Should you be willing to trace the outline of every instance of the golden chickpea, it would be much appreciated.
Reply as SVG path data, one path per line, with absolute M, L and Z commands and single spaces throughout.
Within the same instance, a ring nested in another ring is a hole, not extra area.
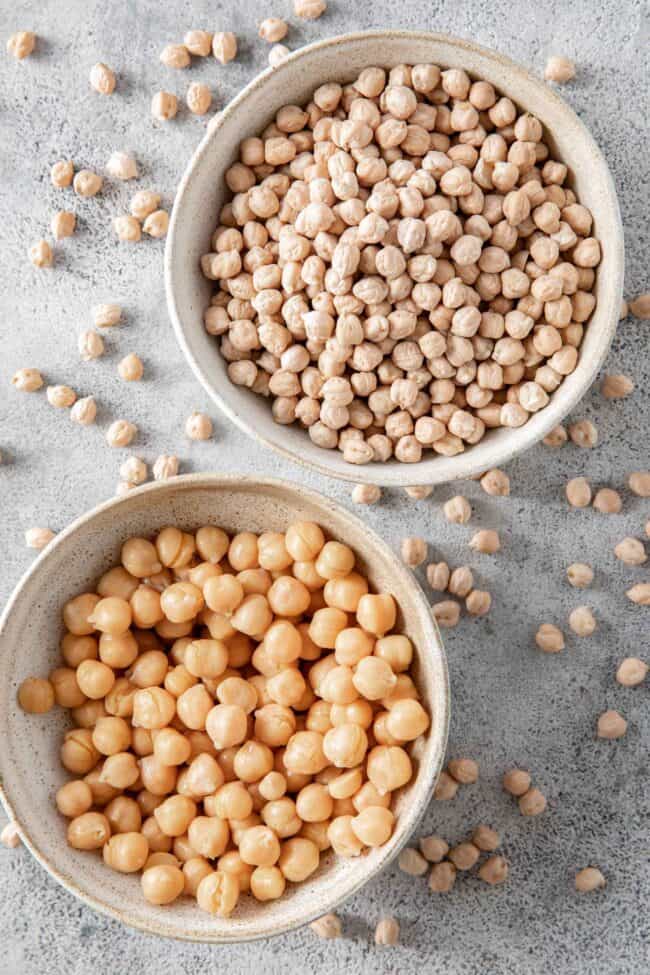
M 375 656 L 367 656 L 358 662 L 352 679 L 354 686 L 363 697 L 369 700 L 376 700 L 388 696 L 397 684 L 397 678 L 390 666 L 385 660 Z
M 173 584 L 165 589 L 161 596 L 161 607 L 167 619 L 174 623 L 183 623 L 194 619 L 203 608 L 204 600 L 201 590 L 189 582 L 179 582 Z
M 327 835 L 333 849 L 338 855 L 346 857 L 354 857 L 359 855 L 363 849 L 363 844 L 354 831 L 352 827 L 353 816 L 349 815 L 341 815 L 332 819 L 328 827 Z
M 126 751 L 131 746 L 131 729 L 123 717 L 107 716 L 98 719 L 92 732 L 92 738 L 93 744 L 99 753 L 107 756 Z
M 140 758 L 140 772 L 144 788 L 154 796 L 166 796 L 174 791 L 177 780 L 177 768 L 163 765 L 153 754 Z
M 137 688 L 125 677 L 121 677 L 116 679 L 112 689 L 106 696 L 104 700 L 104 704 L 106 711 L 110 714 L 122 717 L 128 717 L 132 715 L 133 709 L 133 699 Z
M 70 821 L 67 832 L 67 841 L 71 847 L 81 850 L 91 850 L 100 849 L 110 838 L 110 826 L 107 819 L 103 814 L 96 812 L 86 812 Z
M 162 685 L 169 668 L 168 656 L 162 651 L 157 649 L 142 651 L 127 672 L 127 676 L 135 686 L 144 689 Z
M 167 836 L 178 837 L 185 834 L 192 820 L 196 817 L 197 809 L 196 804 L 191 798 L 181 795 L 174 795 L 166 799 L 154 811 L 154 815 L 162 832 Z
M 525 770 L 514 768 L 506 772 L 503 777 L 502 782 L 504 790 L 510 794 L 517 797 L 521 796 L 529 790 L 531 783 L 531 775 Z
M 209 795 L 213 795 L 224 783 L 224 774 L 215 757 L 203 751 L 193 758 L 188 768 L 181 773 L 184 777 L 184 791 L 193 798 L 202 798 Z M 180 785 L 177 791 L 181 791 Z
M 213 699 L 202 684 L 198 684 L 183 692 L 176 701 L 176 712 L 186 727 L 196 731 L 205 729 L 207 716 L 214 705 Z
M 250 740 L 241 746 L 236 753 L 234 761 L 234 770 L 236 775 L 241 781 L 249 783 L 257 782 L 272 770 L 274 761 L 273 753 L 269 747 L 261 742 Z
M 367 772 L 368 778 L 381 794 L 385 794 L 406 784 L 412 776 L 412 765 L 408 753 L 402 748 L 398 746 L 377 746 L 369 752 L 367 763 Z
M 368 594 L 361 597 L 357 610 L 357 619 L 360 626 L 365 630 L 378 637 L 382 637 L 395 626 L 397 610 L 393 597 L 389 594 Z
M 192 640 L 187 646 L 184 656 L 184 667 L 194 676 L 206 679 L 215 679 L 224 673 L 228 664 L 228 650 L 223 642 L 210 639 Z
M 136 690 L 133 700 L 133 716 L 132 721 L 134 726 L 149 729 L 161 729 L 168 725 L 176 712 L 176 699 L 167 691 L 160 687 L 150 687 Z
M 18 702 L 22 709 L 28 713 L 35 714 L 45 714 L 55 705 L 55 690 L 49 680 L 31 677 L 23 681 L 18 689 Z
M 206 876 L 201 881 L 197 889 L 197 902 L 200 908 L 210 913 L 223 917 L 228 917 L 237 905 L 240 890 L 237 878 L 220 870 L 217 870 Z
M 87 783 L 82 780 L 72 780 L 60 787 L 56 794 L 56 804 L 58 809 L 61 814 L 69 818 L 76 818 L 87 812 L 93 804 L 93 797 L 92 792 Z
M 270 771 L 257 785 L 260 796 L 268 801 L 272 801 L 281 798 L 285 793 L 287 789 L 287 782 L 284 776 L 280 772 L 274 771 Z
M 196 533 L 196 547 L 202 559 L 215 565 L 220 562 L 228 550 L 230 541 L 227 534 L 221 529 L 215 526 L 208 525 L 200 528 Z
M 249 532 L 237 533 L 231 540 L 228 550 L 228 560 L 233 568 L 236 572 L 242 571 L 246 569 L 257 568 L 259 565 L 258 550 L 258 540 L 257 536 Z
M 201 880 L 213 872 L 211 865 L 204 857 L 198 856 L 194 856 L 184 862 L 182 868 L 182 873 L 184 880 L 184 894 L 195 897 Z
M 264 647 L 270 661 L 278 667 L 283 667 L 291 664 L 300 657 L 303 647 L 303 641 L 299 630 L 291 623 L 286 620 L 276 620 L 266 631 L 264 635 Z
M 353 667 L 362 659 L 371 655 L 375 647 L 375 639 L 359 627 L 350 627 L 338 632 L 335 642 L 335 656 L 337 664 Z
M 111 837 L 103 848 L 103 859 L 106 864 L 119 872 L 130 873 L 137 872 L 143 868 L 149 854 L 149 847 L 146 839 L 140 832 L 125 832 Z
M 251 594 L 245 598 L 230 619 L 230 623 L 234 629 L 248 636 L 255 637 L 262 637 L 271 624 L 273 616 L 265 596 L 258 594 Z
M 422 876 L 428 871 L 428 863 L 424 856 L 412 847 L 406 847 L 400 854 L 398 860 L 399 868 L 409 876 Z
M 323 770 L 329 763 L 324 753 L 324 740 L 322 735 L 314 731 L 298 731 L 289 740 L 284 755 L 284 763 L 290 772 L 307 775 L 315 774 Z
M 149 855 L 143 869 L 143 872 L 156 866 L 162 865 L 179 866 L 179 862 L 172 852 L 160 851 L 155 851 Z
M 176 866 L 169 864 L 157 864 L 144 870 L 141 880 L 141 885 L 144 898 L 151 904 L 164 905 L 171 903 L 184 891 L 185 879 L 183 872 Z
M 412 663 L 413 655 L 413 647 L 411 642 L 408 637 L 396 634 L 394 635 L 386 636 L 376 641 L 374 649 L 374 655 L 387 663 L 395 675 L 407 670 Z
M 224 784 L 215 792 L 214 801 L 214 814 L 222 819 L 229 819 L 242 820 L 250 816 L 253 810 L 253 802 L 251 796 L 241 782 L 235 781 Z
M 109 596 L 99 600 L 92 611 L 88 618 L 98 631 L 115 635 L 126 633 L 132 623 L 132 613 L 130 604 L 125 600 L 118 597 Z
M 291 576 L 281 575 L 272 584 L 266 595 L 271 610 L 278 616 L 291 617 L 299 616 L 307 611 L 310 601 L 310 592 L 303 583 Z
M 320 859 L 320 852 L 317 845 L 310 840 L 303 837 L 294 837 L 283 844 L 278 863 L 284 877 L 288 880 L 294 882 L 301 882 L 308 878 L 318 867 Z
M 394 815 L 389 809 L 379 806 L 368 806 L 352 818 L 351 825 L 352 830 L 362 843 L 367 846 L 379 846 L 386 842 L 391 836 L 394 823 Z
M 328 580 L 342 578 L 351 572 L 355 563 L 355 556 L 351 549 L 342 543 L 335 541 L 328 541 L 321 549 L 316 560 L 316 570 L 320 576 Z
M 347 627 L 348 619 L 347 615 L 343 610 L 327 607 L 316 611 L 313 615 L 309 629 L 309 637 L 317 646 L 328 649 L 334 649 L 336 638 L 340 632 Z
M 93 797 L 93 805 L 100 807 L 104 807 L 115 798 L 120 795 L 120 790 L 112 786 L 105 782 L 100 781 L 101 773 L 101 766 L 97 765 L 91 772 L 84 776 L 84 782 L 90 787 Z
M 251 891 L 256 899 L 261 902 L 278 899 L 284 892 L 286 885 L 285 877 L 280 869 L 275 866 L 258 866 L 253 871 L 250 879 Z
M 135 832 L 140 832 L 142 825 L 142 817 L 140 809 L 135 799 L 122 795 L 114 798 L 104 807 L 104 813 L 109 821 L 112 834 Z
M 285 545 L 293 560 L 299 562 L 306 562 L 316 560 L 325 543 L 324 535 L 320 526 L 312 522 L 294 522 L 288 527 L 285 537 Z
M 296 812 L 302 821 L 311 822 L 319 822 L 327 820 L 331 817 L 333 808 L 333 799 L 326 786 L 317 783 L 313 783 L 301 789 L 296 798 Z
M 352 768 L 337 775 L 328 782 L 326 787 L 329 794 L 335 800 L 351 798 L 359 792 L 363 782 L 363 771 L 359 768 Z M 307 816 L 301 816 L 307 821 L 313 821 Z M 313 797 L 308 793 L 311 802 Z M 315 807 L 314 812 L 317 811 Z
M 234 705 L 219 704 L 212 708 L 206 718 L 206 729 L 217 750 L 241 744 L 246 738 L 248 729 L 247 714 L 241 707 Z
M 112 786 L 117 789 L 127 789 L 133 786 L 138 781 L 140 773 L 136 758 L 131 752 L 119 752 L 107 757 L 104 762 L 100 776 L 100 781 Z
M 93 633 L 95 627 L 90 618 L 97 604 L 101 598 L 93 593 L 83 593 L 64 604 L 63 612 L 63 620 L 67 629 L 75 636 L 84 636 Z
M 600 870 L 595 867 L 588 867 L 578 871 L 575 877 L 575 888 L 579 893 L 590 892 L 606 886 L 606 879 Z
M 190 843 L 199 855 L 212 859 L 220 856 L 226 849 L 230 835 L 227 823 L 223 820 L 215 817 L 203 816 L 197 816 L 188 826 L 188 838 Z
M 239 580 L 231 574 L 223 574 L 207 579 L 204 585 L 203 592 L 206 604 L 212 611 L 229 616 L 238 608 L 245 596 L 244 588 Z
M 154 739 L 153 744 L 153 753 L 159 762 L 165 765 L 176 766 L 184 764 L 189 758 L 191 753 L 191 745 L 186 737 L 173 728 L 166 727 L 161 729 Z
M 91 636 L 78 637 L 70 633 L 66 633 L 61 642 L 61 652 L 65 661 L 70 667 L 75 669 L 83 660 L 90 659 L 97 659 L 98 655 L 98 644 L 96 639 Z
M 323 739 L 323 752 L 328 761 L 338 768 L 351 768 L 358 765 L 364 760 L 368 747 L 367 735 L 361 726 L 354 724 L 347 724 L 332 728 L 325 735 Z
M 255 712 L 254 734 L 257 739 L 268 746 L 275 747 L 286 745 L 296 729 L 296 719 L 294 713 L 289 707 L 278 704 L 274 702 L 270 702 Z
M 343 578 L 328 580 L 324 588 L 323 595 L 327 605 L 350 613 L 356 613 L 360 599 L 368 592 L 368 581 L 356 572 L 351 572 Z
M 410 699 L 403 699 L 395 703 L 388 713 L 386 724 L 388 732 L 396 739 L 400 741 L 413 741 L 426 731 L 429 726 L 429 717 L 420 703 Z
M 80 690 L 85 696 L 93 700 L 103 699 L 110 692 L 115 682 L 115 675 L 112 669 L 102 662 L 95 660 L 84 660 L 79 665 L 76 672 L 77 683 Z
M 302 820 L 297 816 L 295 801 L 285 796 L 265 803 L 261 810 L 262 819 L 264 824 L 271 828 L 277 836 L 283 839 L 294 835 L 299 832 L 302 826 Z
M 104 702 L 100 700 L 96 701 L 85 700 L 83 704 L 77 708 L 73 708 L 71 713 L 74 723 L 79 727 L 87 728 L 92 730 L 95 726 L 100 717 L 104 717 L 107 713 Z
M 77 675 L 75 671 L 69 668 L 58 668 L 50 674 L 49 679 L 54 691 L 56 703 L 62 707 L 67 708 L 78 708 L 84 704 L 87 698 L 80 688 L 77 679 Z

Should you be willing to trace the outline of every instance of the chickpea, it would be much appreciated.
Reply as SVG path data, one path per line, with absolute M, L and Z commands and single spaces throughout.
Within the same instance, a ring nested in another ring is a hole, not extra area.
M 44 714 L 51 710 L 55 702 L 55 691 L 49 680 L 31 677 L 23 681 L 18 689 L 18 702 L 23 710 L 31 714 Z
M 422 876 L 427 872 L 428 868 L 427 860 L 418 851 L 411 847 L 405 847 L 399 855 L 398 862 L 399 868 L 404 872 L 410 876 Z
M 285 878 L 283 873 L 277 866 L 258 866 L 253 871 L 250 878 L 251 890 L 255 898 L 260 901 L 265 901 L 278 899 L 284 892 L 286 884 Z
M 360 695 L 369 700 L 377 700 L 387 696 L 396 685 L 397 679 L 390 666 L 385 660 L 375 656 L 367 656 L 360 660 L 356 667 L 351 681 Z
M 111 755 L 126 751 L 130 747 L 132 738 L 129 726 L 123 718 L 114 716 L 106 716 L 98 719 L 92 732 L 92 741 L 94 746 L 101 755 Z
M 165 905 L 173 902 L 183 891 L 185 884 L 185 878 L 183 873 L 176 865 L 162 863 L 146 868 L 141 879 L 141 883 L 143 895 L 148 902 L 157 905 Z
M 369 753 L 367 761 L 367 772 L 368 778 L 381 794 L 391 792 L 405 784 L 409 781 L 412 775 L 412 768 L 411 761 L 407 752 L 399 746 L 387 746 L 383 745 L 374 747 Z
M 93 803 L 93 796 L 90 788 L 87 783 L 82 780 L 73 780 L 68 782 L 59 789 L 56 794 L 56 804 L 58 809 L 61 814 L 71 819 L 77 818 L 90 810 Z
M 321 527 L 312 522 L 295 522 L 288 527 L 285 537 L 285 545 L 289 554 L 297 562 L 315 561 L 325 544 L 325 540 Z
M 438 863 L 442 861 L 446 856 L 449 850 L 448 844 L 440 837 L 432 835 L 420 839 L 419 843 L 420 851 L 428 862 Z
M 600 870 L 595 867 L 587 867 L 578 871 L 575 877 L 575 889 L 580 893 L 591 892 L 595 890 L 606 886 L 606 879 Z
M 599 738 L 615 739 L 625 736 L 627 729 L 627 722 L 618 711 L 613 710 L 609 710 L 604 712 L 599 716 L 597 726 L 597 734 Z
M 113 835 L 119 833 L 140 832 L 142 827 L 142 817 L 138 803 L 133 799 L 122 795 L 114 798 L 104 807 L 104 813 L 109 821 Z
M 619 666 L 616 673 L 616 681 L 623 686 L 630 687 L 637 686 L 644 681 L 648 671 L 648 665 L 643 661 L 638 658 L 632 657 L 624 659 Z
M 496 885 L 502 883 L 507 879 L 508 873 L 508 863 L 502 856 L 496 855 L 488 858 L 480 867 L 478 873 L 479 878 L 490 885 Z
M 238 901 L 240 889 L 236 878 L 220 870 L 217 870 L 205 876 L 198 885 L 197 892 L 197 902 L 200 908 L 210 913 L 223 917 L 228 917 L 234 909 Z
M 149 854 L 149 847 L 146 839 L 140 832 L 125 832 L 111 837 L 103 848 L 103 858 L 105 863 L 117 871 L 125 873 L 137 872 L 143 868 Z
M 382 637 L 395 626 L 397 611 L 393 597 L 389 594 L 381 594 L 377 595 L 367 594 L 360 598 L 357 610 L 357 619 L 360 626 L 365 630 L 378 637 Z
M 329 940 L 337 938 L 341 936 L 342 928 L 339 918 L 333 914 L 329 914 L 321 917 L 310 924 L 310 927 L 318 937 Z
M 270 748 L 261 742 L 250 740 L 242 745 L 236 753 L 234 760 L 234 770 L 236 775 L 241 781 L 249 783 L 257 782 L 273 769 L 273 754 Z
M 541 814 L 546 808 L 546 800 L 542 793 L 537 788 L 530 788 L 518 799 L 518 805 L 521 813 L 525 816 L 536 816 Z
M 516 797 L 523 796 L 529 789 L 531 785 L 531 776 L 527 771 L 515 768 L 508 771 L 504 774 L 502 782 L 504 790 Z
M 67 836 L 68 844 L 75 849 L 84 850 L 91 850 L 100 849 L 110 839 L 110 826 L 107 819 L 103 814 L 96 812 L 86 812 L 72 819 L 68 825 Z
M 338 855 L 346 857 L 354 857 L 359 855 L 363 849 L 363 844 L 352 828 L 352 822 L 354 817 L 350 815 L 341 815 L 332 819 L 328 827 L 327 835 L 333 849 Z

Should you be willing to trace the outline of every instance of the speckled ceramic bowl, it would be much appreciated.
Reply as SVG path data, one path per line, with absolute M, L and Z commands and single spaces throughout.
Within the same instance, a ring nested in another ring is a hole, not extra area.
M 554 90 L 502 55 L 457 38 L 421 32 L 377 31 L 336 37 L 306 46 L 253 80 L 228 106 L 189 162 L 176 198 L 165 256 L 165 275 L 169 310 L 178 339 L 191 368 L 212 398 L 240 428 L 288 458 L 330 476 L 389 486 L 443 483 L 501 465 L 539 441 L 569 413 L 593 382 L 606 354 L 617 325 L 623 285 L 623 236 L 615 189 L 606 162 L 584 124 Z M 543 122 L 556 156 L 568 164 L 578 197 L 594 214 L 594 233 L 602 243 L 603 257 L 597 279 L 597 308 L 585 333 L 578 366 L 552 396 L 549 405 L 520 428 L 490 430 L 481 442 L 451 459 L 428 452 L 418 464 L 383 463 L 358 466 L 348 465 L 339 451 L 318 448 L 299 425 L 281 426 L 273 422 L 269 401 L 230 383 L 216 340 L 203 329 L 202 318 L 212 288 L 200 273 L 199 258 L 207 251 L 221 205 L 225 202 L 223 174 L 236 157 L 240 140 L 259 133 L 283 104 L 304 104 L 317 86 L 326 82 L 353 80 L 365 66 L 433 62 L 443 67 L 461 67 L 487 81 Z
M 0 794 L 26 845 L 58 882 L 95 909 L 149 933 L 190 940 L 227 943 L 275 935 L 301 925 L 333 909 L 383 868 L 402 847 L 429 803 L 445 752 L 449 709 L 447 674 L 443 645 L 427 603 L 412 574 L 365 524 L 327 499 L 288 482 L 196 474 L 150 485 L 95 508 L 57 536 L 19 583 L 0 621 Z M 418 649 L 413 673 L 432 718 L 431 730 L 415 746 L 415 776 L 396 798 L 397 827 L 389 843 L 359 858 L 346 860 L 327 855 L 316 874 L 303 884 L 291 887 L 280 900 L 263 904 L 245 897 L 232 918 L 222 919 L 203 913 L 193 900 L 183 898 L 167 908 L 149 905 L 143 898 L 138 877 L 117 874 L 105 866 L 98 855 L 75 851 L 66 844 L 66 821 L 55 811 L 54 793 L 68 777 L 59 763 L 59 749 L 68 714 L 56 709 L 44 716 L 25 715 L 16 702 L 17 687 L 28 675 L 46 675 L 60 663 L 61 609 L 66 600 L 93 584 L 101 573 L 118 561 L 121 544 L 128 535 L 150 535 L 167 523 L 191 530 L 212 522 L 230 530 L 283 530 L 295 518 L 316 520 L 334 537 L 345 539 L 356 551 L 360 565 L 375 588 L 393 592 L 400 606 L 400 626 Z

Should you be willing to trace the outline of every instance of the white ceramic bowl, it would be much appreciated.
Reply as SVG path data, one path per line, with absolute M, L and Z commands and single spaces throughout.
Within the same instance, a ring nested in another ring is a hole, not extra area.
M 195 152 L 181 182 L 174 207 L 165 256 L 165 276 L 169 310 L 180 345 L 193 370 L 211 397 L 241 429 L 287 457 L 324 474 L 355 481 L 392 486 L 441 483 L 469 476 L 504 463 L 540 440 L 569 413 L 594 381 L 607 352 L 618 322 L 623 286 L 623 236 L 615 188 L 605 160 L 582 121 L 551 88 L 499 54 L 460 39 L 422 32 L 379 31 L 341 36 L 308 45 L 253 80 L 226 108 L 220 119 Z M 304 104 L 318 85 L 329 81 L 352 81 L 365 66 L 433 62 L 444 67 L 461 67 L 487 81 L 543 122 L 554 153 L 570 167 L 572 183 L 580 200 L 594 214 L 594 234 L 600 239 L 603 255 L 596 283 L 597 308 L 585 333 L 578 366 L 551 397 L 550 404 L 519 429 L 490 430 L 482 441 L 462 454 L 449 458 L 429 453 L 417 464 L 402 464 L 396 461 L 359 466 L 347 464 L 338 450 L 319 449 L 300 426 L 280 426 L 273 421 L 269 401 L 230 383 L 216 340 L 203 329 L 202 314 L 208 304 L 212 285 L 201 276 L 199 257 L 207 251 L 221 205 L 225 202 L 223 172 L 236 159 L 239 142 L 245 137 L 258 134 L 283 104 Z
M 423 594 L 413 576 L 383 542 L 359 520 L 324 497 L 287 482 L 195 474 L 147 486 L 93 509 L 56 537 L 19 583 L 0 621 L 0 794 L 24 841 L 43 866 L 67 889 L 97 910 L 153 934 L 206 942 L 233 942 L 279 934 L 334 909 L 388 863 L 407 840 L 430 801 L 445 753 L 449 707 L 446 661 L 442 642 Z M 190 898 L 182 898 L 169 907 L 151 906 L 142 897 L 139 878 L 110 871 L 98 855 L 71 850 L 66 844 L 66 821 L 55 811 L 54 794 L 68 776 L 60 765 L 59 749 L 68 714 L 56 709 L 44 716 L 27 715 L 17 706 L 16 691 L 22 680 L 31 675 L 44 676 L 60 663 L 61 609 L 66 600 L 94 583 L 101 573 L 118 561 L 121 544 L 130 534 L 150 535 L 166 524 L 176 524 L 190 530 L 210 522 L 231 530 L 281 530 L 298 517 L 317 521 L 334 537 L 343 538 L 357 551 L 359 563 L 375 588 L 392 592 L 400 604 L 400 625 L 418 650 L 413 673 L 432 718 L 431 730 L 416 745 L 414 752 L 415 776 L 395 799 L 396 829 L 389 843 L 361 857 L 347 860 L 328 855 L 315 875 L 302 885 L 291 886 L 280 900 L 263 904 L 245 897 L 232 918 L 222 919 L 206 914 Z

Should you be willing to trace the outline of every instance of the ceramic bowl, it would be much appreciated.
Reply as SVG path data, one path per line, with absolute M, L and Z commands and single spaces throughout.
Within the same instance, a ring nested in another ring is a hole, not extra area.
M 57 881 L 93 908 L 152 934 L 208 942 L 234 942 L 280 934 L 334 909 L 382 869 L 403 846 L 430 801 L 445 753 L 449 707 L 445 651 L 428 605 L 411 572 L 365 524 L 324 497 L 287 482 L 194 474 L 147 486 L 93 509 L 56 537 L 19 583 L 0 621 L 0 794 L 26 845 Z M 68 777 L 58 761 L 62 735 L 69 722 L 66 712 L 56 709 L 43 716 L 26 715 L 17 705 L 16 694 L 20 682 L 30 675 L 46 675 L 60 663 L 61 609 L 66 600 L 94 584 L 100 574 L 118 561 L 122 541 L 131 535 L 150 535 L 168 523 L 191 530 L 212 522 L 230 530 L 281 530 L 298 518 L 318 521 L 331 536 L 343 539 L 352 546 L 373 587 L 394 593 L 401 609 L 399 624 L 418 650 L 413 673 L 432 718 L 431 730 L 415 745 L 414 754 L 415 776 L 395 799 L 396 829 L 389 843 L 353 860 L 326 856 L 317 872 L 303 884 L 291 886 L 280 900 L 262 904 L 245 897 L 232 918 L 222 919 L 200 911 L 194 900 L 182 898 L 169 907 L 150 906 L 142 896 L 139 878 L 110 871 L 99 856 L 70 849 L 66 842 L 66 821 L 55 811 L 54 793 Z
M 456 38 L 422 32 L 378 31 L 345 35 L 308 45 L 253 80 L 229 105 L 192 157 L 178 190 L 165 254 L 165 276 L 169 310 L 179 343 L 194 372 L 214 401 L 242 430 L 288 458 L 330 476 L 388 486 L 441 483 L 467 477 L 503 464 L 540 440 L 571 411 L 596 378 L 616 329 L 621 303 L 623 271 L 623 236 L 615 189 L 606 162 L 584 124 L 554 90 L 500 54 Z M 580 199 L 594 214 L 594 234 L 600 239 L 603 255 L 596 283 L 597 308 L 585 333 L 577 368 L 552 396 L 549 405 L 518 429 L 490 430 L 480 443 L 451 458 L 428 453 L 415 465 L 394 461 L 361 466 L 346 464 L 340 451 L 318 448 L 299 425 L 281 426 L 273 421 L 269 401 L 230 383 L 216 340 L 203 329 L 202 314 L 208 304 L 212 285 L 202 277 L 198 260 L 207 251 L 221 205 L 225 202 L 223 173 L 236 158 L 240 140 L 258 133 L 285 103 L 304 104 L 317 86 L 326 82 L 353 80 L 365 66 L 433 62 L 443 67 L 462 67 L 495 87 L 542 121 L 555 154 L 569 166 L 572 183 Z

